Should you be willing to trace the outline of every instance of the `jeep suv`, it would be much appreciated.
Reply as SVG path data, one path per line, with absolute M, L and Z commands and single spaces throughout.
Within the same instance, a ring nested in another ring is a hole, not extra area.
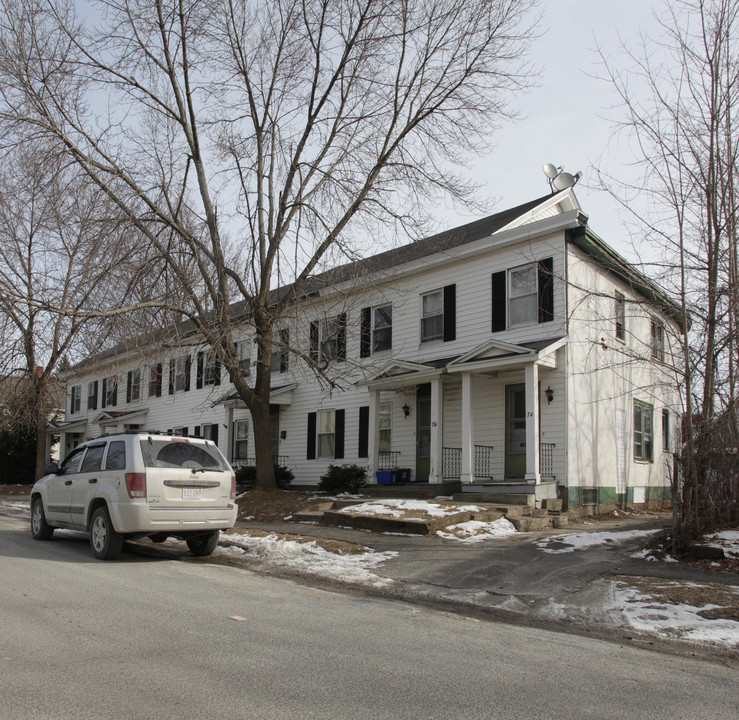
M 89 532 L 92 551 L 98 559 L 116 559 L 125 540 L 149 536 L 154 542 L 162 542 L 170 536 L 184 539 L 193 554 L 203 556 L 211 554 L 217 545 L 220 531 L 234 526 L 237 515 L 234 471 L 213 442 L 202 438 L 171 436 L 143 431 L 104 436 L 82 443 L 67 456 L 59 467 L 51 463 L 46 469 L 48 474 L 35 483 L 31 492 L 31 528 L 34 539 L 50 540 L 56 527 Z

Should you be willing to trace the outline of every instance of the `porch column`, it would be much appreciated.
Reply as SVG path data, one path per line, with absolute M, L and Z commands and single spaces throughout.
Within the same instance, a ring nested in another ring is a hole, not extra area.
M 431 417 L 430 440 L 430 465 L 429 484 L 440 483 L 443 481 L 443 464 L 442 460 L 443 452 L 443 389 L 441 378 L 438 376 L 431 380 Z
M 472 417 L 473 404 L 472 397 L 473 375 L 464 371 L 462 374 L 462 441 L 461 464 L 461 472 L 460 479 L 463 484 L 470 484 L 474 483 L 473 449 L 474 440 L 473 436 Z
M 379 467 L 379 433 L 378 429 L 379 419 L 380 391 L 375 389 L 369 389 L 369 396 L 368 440 L 368 483 L 373 484 L 377 482 L 375 474 Z
M 226 417 L 227 439 L 227 458 L 230 464 L 233 460 L 234 456 L 234 424 L 233 422 L 234 406 L 229 404 L 230 405 L 226 405 Z
M 526 469 L 525 480 L 532 485 L 540 483 L 539 458 L 539 402 L 538 379 L 538 365 L 531 363 L 525 366 L 526 427 Z

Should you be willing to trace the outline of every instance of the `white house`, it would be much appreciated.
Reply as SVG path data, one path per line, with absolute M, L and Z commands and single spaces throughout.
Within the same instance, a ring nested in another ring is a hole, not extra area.
M 677 450 L 680 410 L 679 308 L 655 285 L 608 247 L 591 229 L 571 188 L 428 238 L 341 267 L 317 277 L 315 290 L 277 330 L 283 342 L 328 362 L 339 389 L 319 382 L 303 360 L 291 353 L 275 352 L 272 365 L 272 426 L 274 455 L 295 473 L 294 485 L 316 485 L 329 464 L 355 463 L 368 466 L 372 480 L 378 468 L 409 469 L 412 483 L 461 484 L 461 490 L 525 492 L 541 499 L 566 495 L 570 505 L 616 502 L 640 503 L 668 498 L 673 451 Z M 67 451 L 84 438 L 118 430 L 140 428 L 209 436 L 236 465 L 254 462 L 250 416 L 212 354 L 192 336 L 176 348 L 158 346 L 107 352 L 82 364 L 67 376 L 67 409 L 61 444 Z M 247 324 L 239 348 L 247 375 L 254 358 Z

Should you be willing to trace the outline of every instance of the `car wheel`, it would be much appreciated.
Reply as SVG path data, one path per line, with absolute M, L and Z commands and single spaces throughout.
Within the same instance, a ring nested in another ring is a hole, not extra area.
M 117 532 L 113 527 L 107 507 L 99 507 L 93 514 L 90 529 L 90 543 L 93 553 L 96 558 L 104 560 L 112 560 L 118 557 L 122 548 L 123 540 L 123 535 Z
M 39 496 L 33 500 L 31 511 L 31 529 L 33 538 L 37 540 L 50 540 L 54 532 L 54 528 L 47 523 L 43 507 L 43 502 Z
M 191 553 L 197 556 L 208 556 L 214 551 L 218 543 L 220 531 L 217 530 L 212 532 L 200 534 L 187 538 L 186 542 Z

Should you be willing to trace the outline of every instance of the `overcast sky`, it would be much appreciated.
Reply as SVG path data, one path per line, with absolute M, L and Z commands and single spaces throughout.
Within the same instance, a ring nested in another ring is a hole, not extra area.
M 589 77 L 599 72 L 596 44 L 602 47 L 613 63 L 619 60 L 620 37 L 627 42 L 638 40 L 640 31 L 655 33 L 656 23 L 652 10 L 664 7 L 661 0 L 543 0 L 542 37 L 533 44 L 533 61 L 543 69 L 536 86 L 526 95 L 515 99 L 514 106 L 522 115 L 521 119 L 505 125 L 496 136 L 496 149 L 471 169 L 474 176 L 486 182 L 489 193 L 496 201 L 496 210 L 503 210 L 547 193 L 550 189 L 541 168 L 545 162 L 561 165 L 569 172 L 583 171 L 584 176 L 576 188 L 576 193 L 593 229 L 616 250 L 630 258 L 629 245 L 616 202 L 603 193 L 587 188 L 588 182 L 594 182 L 591 166 L 600 162 L 613 174 L 624 176 L 629 170 L 618 165 L 626 156 L 610 141 L 612 126 L 606 115 L 614 116 L 613 104 L 617 101 L 608 83 Z M 452 224 L 467 220 L 451 214 Z

